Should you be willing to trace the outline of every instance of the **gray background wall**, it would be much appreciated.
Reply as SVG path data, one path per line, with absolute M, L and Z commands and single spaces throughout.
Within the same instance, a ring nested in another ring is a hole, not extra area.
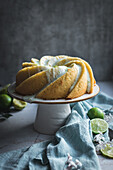
M 52 55 L 65 54 L 73 56 L 80 56 L 88 61 L 91 65 L 94 71 L 95 76 L 97 81 L 101 81 L 105 80 L 109 81 L 113 79 L 113 0 L 21 0 L 1 0 L 0 3 L 0 84 L 3 85 L 15 81 L 15 77 L 17 72 L 21 67 L 21 63 L 24 61 L 29 61 L 31 57 L 35 57 L 39 58 L 44 55 Z

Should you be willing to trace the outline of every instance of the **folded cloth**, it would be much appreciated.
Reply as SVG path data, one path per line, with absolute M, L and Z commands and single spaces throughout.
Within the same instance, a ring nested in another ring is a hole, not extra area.
M 53 140 L 41 142 L 42 143 L 33 144 L 32 146 L 14 151 L 8 152 L 0 155 L 0 169 L 2 170 L 13 169 L 23 170 L 21 169 L 39 170 L 37 169 L 50 170 L 66 170 L 67 166 L 66 162 L 68 157 L 67 154 L 69 153 L 72 157 L 72 161 L 74 162 L 77 158 L 82 164 L 81 170 L 99 170 L 100 168 L 99 161 L 92 140 L 92 134 L 90 125 L 90 121 L 87 115 L 88 110 L 93 106 L 98 106 L 105 109 L 108 112 L 111 108 L 113 104 L 113 99 L 105 95 L 106 94 L 99 93 L 97 96 L 89 100 L 71 104 L 72 113 L 69 115 L 65 123 L 65 125 L 60 128 L 56 133 Z

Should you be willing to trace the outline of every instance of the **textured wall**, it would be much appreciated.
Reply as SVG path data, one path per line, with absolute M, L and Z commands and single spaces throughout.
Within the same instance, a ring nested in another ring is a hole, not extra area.
M 89 62 L 93 68 L 95 75 L 97 81 L 106 80 L 113 80 L 113 1 L 111 0 L 58 0 L 17 0 L 6 0 L 4 1 L 0 1 L 0 84 L 3 85 L 15 81 L 15 77 L 17 72 L 21 67 L 21 63 L 24 61 L 29 61 L 31 57 L 35 57 L 39 58 L 44 55 L 50 55 L 65 54 L 75 56 L 81 56 Z

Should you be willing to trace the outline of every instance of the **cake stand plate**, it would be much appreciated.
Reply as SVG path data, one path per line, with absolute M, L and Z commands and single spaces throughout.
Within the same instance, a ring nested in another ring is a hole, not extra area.
M 36 118 L 34 123 L 34 127 L 37 132 L 44 134 L 51 135 L 55 134 L 55 133 L 64 123 L 66 119 L 71 112 L 70 105 L 68 104 L 81 101 L 89 99 L 95 96 L 99 93 L 100 89 L 98 85 L 96 84 L 94 87 L 93 93 L 89 94 L 85 94 L 77 98 L 73 99 L 63 99 L 51 100 L 47 100 L 35 98 L 35 95 L 23 96 L 16 93 L 15 90 L 16 84 L 14 83 L 8 87 L 8 92 L 12 97 L 25 101 L 29 103 L 37 103 L 38 105 L 37 113 Z

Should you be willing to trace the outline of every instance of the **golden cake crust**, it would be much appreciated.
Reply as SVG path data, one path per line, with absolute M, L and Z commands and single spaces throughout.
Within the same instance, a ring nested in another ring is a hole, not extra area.
M 18 72 L 16 76 L 16 86 L 17 86 L 21 83 L 26 79 L 35 74 L 39 72 L 38 71 L 37 66 L 34 66 L 30 67 L 26 67 L 22 69 L 19 71 Z
M 46 99 L 50 100 L 51 99 L 61 99 L 59 98 L 72 99 L 81 96 L 86 93 L 92 93 L 93 91 L 94 86 L 96 82 L 94 78 L 93 72 L 91 66 L 84 60 L 78 57 L 73 57 L 64 55 L 60 55 L 58 56 L 45 56 L 40 59 L 40 60 L 33 58 L 32 57 L 31 62 L 26 62 L 21 65 L 25 68 L 23 68 L 19 71 L 18 72 L 16 76 L 16 92 L 22 95 L 35 95 L 36 98 Z
M 16 87 L 16 92 L 23 95 L 29 95 L 34 94 L 40 91 L 48 82 L 46 74 L 46 71 L 42 71 L 42 72 L 34 74 L 34 75 L 24 80 L 20 85 Z
M 55 99 L 66 98 L 66 97 L 68 94 L 70 87 L 74 82 L 74 79 L 75 81 L 77 75 L 77 71 L 75 67 L 73 66 L 72 68 L 68 69 L 68 71 L 62 76 L 53 82 L 48 86 L 45 88 L 40 92 L 36 95 L 36 98 L 46 99 L 50 100 L 51 99 Z
M 69 92 L 68 96 L 65 98 L 70 99 L 76 98 L 84 94 L 85 92 L 86 94 L 87 84 L 87 75 L 85 67 L 85 64 L 82 62 L 78 60 L 74 60 L 69 63 L 68 64 L 68 65 L 72 63 L 75 63 L 81 66 L 81 73 L 79 78 L 77 82 L 70 93 Z

